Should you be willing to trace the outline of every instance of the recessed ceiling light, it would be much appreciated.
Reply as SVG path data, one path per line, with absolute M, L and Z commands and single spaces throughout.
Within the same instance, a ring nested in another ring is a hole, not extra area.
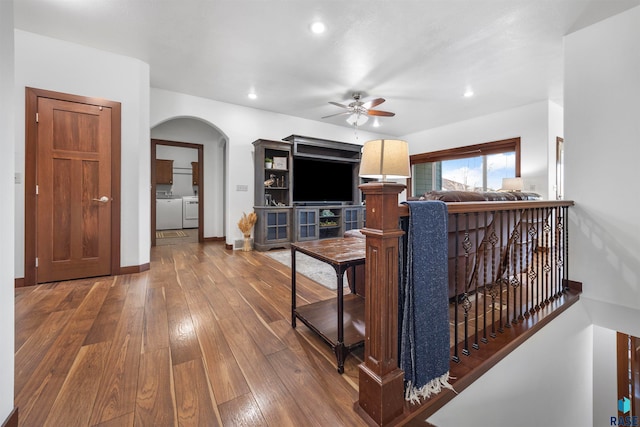
M 468 98 L 473 96 L 474 94 L 473 90 L 469 89 L 468 89 L 464 92 L 463 96 Z
M 253 93 L 250 93 L 248 94 L 248 98 L 253 100 L 257 99 L 257 95 L 256 94 L 252 92 Z
M 312 23 L 310 27 L 311 31 L 315 34 L 320 34 L 325 32 L 326 28 L 325 24 L 321 22 L 317 21 L 317 22 Z

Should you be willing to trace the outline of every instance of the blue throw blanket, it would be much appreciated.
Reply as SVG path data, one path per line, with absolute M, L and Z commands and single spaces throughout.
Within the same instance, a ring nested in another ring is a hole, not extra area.
M 441 391 L 443 387 L 453 389 L 448 382 L 449 376 L 450 341 L 448 304 L 447 233 L 447 205 L 439 201 L 406 201 L 410 211 L 409 219 L 402 224 L 406 232 L 400 252 L 401 264 L 399 287 L 399 343 L 400 367 L 405 373 L 405 399 L 412 402 L 417 402 Z

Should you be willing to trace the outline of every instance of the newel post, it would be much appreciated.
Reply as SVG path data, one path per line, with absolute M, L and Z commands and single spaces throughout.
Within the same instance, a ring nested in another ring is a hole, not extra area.
M 361 230 L 366 237 L 365 310 L 365 336 L 364 361 L 359 366 L 359 400 L 356 405 L 357 411 L 378 425 L 386 425 L 402 414 L 404 405 L 404 373 L 398 366 L 398 260 L 399 238 L 404 232 L 399 229 L 398 194 L 405 189 L 405 185 L 389 182 L 374 182 L 359 185 L 366 197 L 366 227 Z

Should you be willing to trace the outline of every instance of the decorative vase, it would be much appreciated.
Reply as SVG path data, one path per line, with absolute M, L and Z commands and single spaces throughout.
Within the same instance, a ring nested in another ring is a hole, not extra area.
M 244 244 L 242 250 L 243 251 L 251 251 L 252 249 L 250 234 L 245 234 L 244 237 Z

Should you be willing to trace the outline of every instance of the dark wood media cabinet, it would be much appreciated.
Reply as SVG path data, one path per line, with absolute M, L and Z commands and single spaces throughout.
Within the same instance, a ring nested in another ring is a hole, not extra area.
M 280 141 L 260 139 L 253 142 L 255 148 L 254 199 L 254 210 L 258 217 L 254 230 L 254 245 L 257 250 L 264 251 L 276 248 L 288 248 L 292 242 L 298 242 L 341 237 L 347 230 L 364 227 L 365 217 L 365 208 L 361 203 L 362 197 L 358 186 L 360 182 L 358 175 L 361 152 L 360 145 L 296 135 L 292 135 Z M 294 196 L 295 174 L 294 159 L 312 159 L 337 163 L 351 171 L 351 203 L 316 203 L 312 202 L 296 203 Z M 273 160 L 268 165 L 264 160 Z

